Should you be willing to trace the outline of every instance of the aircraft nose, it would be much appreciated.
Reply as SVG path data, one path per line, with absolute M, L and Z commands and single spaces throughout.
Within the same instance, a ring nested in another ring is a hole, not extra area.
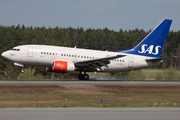
M 1 55 L 3 58 L 5 56 L 5 52 L 4 51 Z
M 9 57 L 9 55 L 7 51 L 5 53 L 4 51 L 1 55 L 2 57 L 7 58 Z

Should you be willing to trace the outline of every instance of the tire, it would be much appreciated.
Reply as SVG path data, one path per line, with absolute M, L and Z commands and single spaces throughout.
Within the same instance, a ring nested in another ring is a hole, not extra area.
M 24 69 L 21 69 L 21 73 L 24 73 Z
M 84 75 L 83 74 L 79 74 L 78 79 L 80 80 L 84 80 Z
M 84 74 L 84 80 L 88 80 L 89 79 L 89 75 L 88 74 Z

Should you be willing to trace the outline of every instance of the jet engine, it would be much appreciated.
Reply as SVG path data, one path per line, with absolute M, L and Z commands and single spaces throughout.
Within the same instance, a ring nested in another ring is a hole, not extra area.
M 53 65 L 52 67 L 48 67 L 47 66 L 46 71 L 51 72 L 58 72 L 65 73 L 70 72 L 74 72 L 75 67 L 74 64 L 74 63 L 66 61 L 55 61 L 54 60 Z

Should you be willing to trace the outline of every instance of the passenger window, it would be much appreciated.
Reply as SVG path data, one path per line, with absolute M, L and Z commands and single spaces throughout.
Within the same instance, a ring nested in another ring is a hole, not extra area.
M 54 55 L 54 53 L 51 54 Z
M 76 58 L 76 55 L 75 56 Z
M 119 61 L 119 59 L 116 60 Z
M 17 49 L 17 51 L 20 51 L 20 49 Z
M 50 53 L 49 53 L 50 55 L 52 54 Z
M 47 54 L 48 56 L 48 51 Z
M 87 60 L 89 58 L 87 55 Z
M 80 57 L 83 58 L 83 56 Z
M 73 58 L 73 55 L 72 56 Z
M 40 53 L 43 54 L 43 52 Z
M 68 56 L 71 57 L 71 55 Z
M 68 53 L 67 56 L 68 58 Z
M 80 57 L 78 54 L 78 59 Z
M 46 54 L 46 52 L 43 53 Z
M 83 57 L 86 58 L 86 56 Z

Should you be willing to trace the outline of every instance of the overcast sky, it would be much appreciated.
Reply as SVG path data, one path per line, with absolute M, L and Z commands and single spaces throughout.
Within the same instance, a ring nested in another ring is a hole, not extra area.
M 98 28 L 102 29 L 106 27 L 111 30 L 118 31 L 122 28 L 124 30 L 131 30 L 136 28 L 143 29 L 146 31 L 153 29 L 163 18 L 173 19 L 172 25 L 170 29 L 174 31 L 180 30 L 180 0 L 0 0 L 0 25 L 4 26 L 8 26 L 15 25 L 15 26 L 24 24 L 25 26 L 40 27 L 44 26 L 48 28 L 49 26 L 53 28 L 57 26 L 59 27 L 63 27 L 67 28 L 71 26 L 72 28 L 83 27 L 86 31 L 86 29 L 91 28 L 98 29 Z

